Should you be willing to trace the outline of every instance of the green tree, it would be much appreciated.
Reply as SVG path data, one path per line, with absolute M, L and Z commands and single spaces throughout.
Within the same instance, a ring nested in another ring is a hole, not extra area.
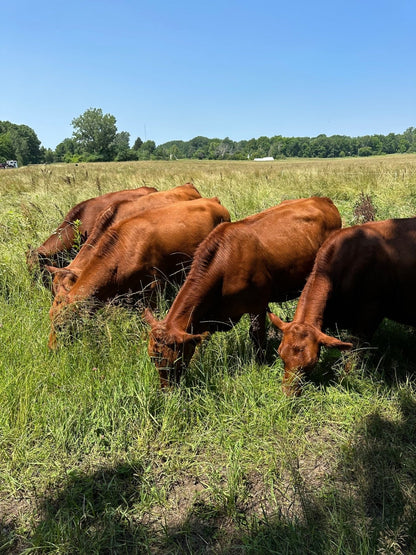
M 211 139 L 209 144 L 208 151 L 208 158 L 211 159 L 217 159 L 218 157 L 218 149 L 221 142 L 221 140 L 216 138 L 215 139 Z
M 14 151 L 13 146 L 10 135 L 10 133 L 6 132 L 7 133 L 0 134 L 0 162 L 4 162 L 9 159 L 12 159 L 14 155 Z
M 179 149 L 177 145 L 175 144 L 173 144 L 169 149 L 169 158 L 172 159 L 178 159 L 180 155 Z
M 125 131 L 116 134 L 114 141 L 115 155 L 115 159 L 118 161 L 125 161 L 131 159 L 129 154 L 130 148 L 129 149 L 130 139 L 130 134 Z
M 151 159 L 154 152 L 156 148 L 156 145 L 154 141 L 150 140 L 144 142 L 138 152 L 138 159 L 141 160 L 147 160 Z
M 407 146 L 407 151 L 410 152 L 416 152 L 416 128 L 412 127 L 408 127 L 405 131 L 402 136 L 402 149 L 406 144 Z
M 269 156 L 269 153 L 271 145 L 270 138 L 269 138 L 265 136 L 262 136 L 257 139 L 257 151 L 256 156 L 259 157 L 264 157 Z
M 133 148 L 133 150 L 139 150 L 143 144 L 143 142 L 141 138 L 139 137 L 138 136 L 134 143 Z
M 41 161 L 40 142 L 35 132 L 31 128 L 26 125 L 19 125 L 6 121 L 0 121 L 0 137 L 2 137 L 2 147 L 6 152 L 9 159 L 17 159 L 19 166 L 34 163 L 38 163 Z
M 231 159 L 234 151 L 234 143 L 229 137 L 225 137 L 220 143 L 217 148 L 218 157 L 222 159 Z
M 41 156 L 41 162 L 46 163 L 44 164 L 49 164 L 54 162 L 54 152 L 49 148 L 42 147 L 40 148 Z
M 373 152 L 370 146 L 363 146 L 358 149 L 358 155 L 362 157 L 370 156 L 374 153 Z
M 78 146 L 73 138 L 66 138 L 62 142 L 58 144 L 55 150 L 55 162 L 68 162 L 73 159 L 74 155 L 78 153 Z
M 88 159 L 107 161 L 114 159 L 115 151 L 115 141 L 117 132 L 116 119 L 113 115 L 107 114 L 104 115 L 101 109 L 91 108 L 78 117 L 72 120 L 72 125 L 74 129 L 73 136 L 77 144 L 81 147 L 82 151 L 90 155 Z

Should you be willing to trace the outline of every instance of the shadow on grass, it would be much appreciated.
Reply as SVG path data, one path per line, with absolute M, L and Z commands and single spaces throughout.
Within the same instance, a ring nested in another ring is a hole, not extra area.
M 282 460 L 289 461 L 283 474 L 275 477 L 274 487 L 262 482 L 260 496 L 262 500 L 255 509 L 245 500 L 236 499 L 234 511 L 226 512 L 211 496 L 208 488 L 202 491 L 176 485 L 182 501 L 174 506 L 158 501 L 158 481 L 150 482 L 140 464 L 125 464 L 88 473 L 71 473 L 64 486 L 51 494 L 38 505 L 40 521 L 30 541 L 31 549 L 38 552 L 90 553 L 153 553 L 157 554 L 204 553 L 260 553 L 297 554 L 416 553 L 416 398 L 409 388 L 401 387 L 416 359 L 413 330 L 387 322 L 378 332 L 371 346 L 378 346 L 377 351 L 370 350 L 366 353 L 365 372 L 376 372 L 388 388 L 397 386 L 394 418 L 376 410 L 356 424 L 347 441 L 336 444 L 333 464 L 323 462 L 324 472 L 318 475 L 310 461 L 295 459 L 295 450 L 281 453 Z M 335 379 L 332 367 L 337 353 L 328 351 L 324 358 L 322 375 L 313 379 L 324 385 Z M 245 346 L 239 356 L 247 356 Z M 225 357 L 231 357 L 232 353 L 225 351 Z M 273 348 L 278 339 L 272 339 Z
M 36 551 L 45 552 L 53 551 L 69 553 L 146 553 L 146 529 L 134 519 L 134 500 L 140 488 L 140 470 L 128 465 L 122 465 L 114 469 L 103 469 L 91 474 L 71 473 L 63 490 L 47 498 L 38 505 L 42 519 L 31 541 L 33 547 Z
M 74 473 L 70 475 L 64 488 L 44 500 L 39 506 L 41 520 L 30 542 L 33 550 L 38 552 L 93 553 L 190 553 L 279 553 L 296 554 L 416 553 L 416 399 L 404 391 L 399 397 L 399 418 L 392 419 L 376 411 L 360 422 L 347 445 L 340 448 L 333 464 L 324 463 L 326 471 L 318 476 L 309 461 L 296 459 L 292 453 L 286 453 L 288 462 L 284 474 L 278 476 L 272 489 L 262 482 L 261 500 L 253 511 L 253 495 L 247 500 L 236 500 L 234 511 L 227 512 L 210 496 L 209 489 L 190 490 L 187 484 L 175 484 L 181 500 L 174 506 L 155 501 L 154 492 L 158 483 L 143 482 L 141 467 L 127 464 L 89 474 Z

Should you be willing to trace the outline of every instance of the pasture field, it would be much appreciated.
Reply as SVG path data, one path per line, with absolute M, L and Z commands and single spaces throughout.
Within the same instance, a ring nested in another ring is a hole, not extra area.
M 357 222 L 357 205 L 368 196 L 379 218 L 416 216 L 416 154 L 358 159 L 314 160 L 283 160 L 270 163 L 183 161 L 36 166 L 0 171 L 0 553 L 123 554 L 160 553 L 393 554 L 416 553 L 416 330 L 384 321 L 370 346 L 363 345 L 349 354 L 325 350 L 301 397 L 290 400 L 281 392 L 282 364 L 275 352 L 279 342 L 275 332 L 269 329 L 269 364 L 257 365 L 248 337 L 248 322 L 245 317 L 231 332 L 214 334 L 199 350 L 179 386 L 167 392 L 160 391 L 158 377 L 147 355 L 148 329 L 135 306 L 108 305 L 82 322 L 72 343 L 64 336 L 57 352 L 48 352 L 50 293 L 29 275 L 24 258 L 28 243 L 38 246 L 51 233 L 71 207 L 82 200 L 106 192 L 145 185 L 164 190 L 191 180 L 204 196 L 218 196 L 236 220 L 288 199 L 319 195 L 330 196 L 339 209 L 345 226 Z M 272 306 L 280 316 L 291 319 L 297 302 Z M 161 295 L 158 314 L 165 314 L 171 301 Z M 340 337 L 348 338 L 348 331 L 339 330 Z

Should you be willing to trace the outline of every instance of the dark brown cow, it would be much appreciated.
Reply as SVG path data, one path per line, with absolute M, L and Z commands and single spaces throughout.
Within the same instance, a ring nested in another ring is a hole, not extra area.
M 158 368 L 162 386 L 168 385 L 170 376 L 177 381 L 183 370 L 188 365 L 197 344 L 212 331 L 231 328 L 247 312 L 251 317 L 250 335 L 259 349 L 265 343 L 265 315 L 268 303 L 272 301 L 279 302 L 298 295 L 312 267 L 317 250 L 330 233 L 341 227 L 341 219 L 337 209 L 330 199 L 313 197 L 308 199 L 286 201 L 277 206 L 234 223 L 225 223 L 216 228 L 198 248 L 188 276 L 165 319 L 158 322 L 148 309 L 144 316 L 151 326 L 149 354 Z
M 68 212 L 63 221 L 45 242 L 36 249 L 30 247 L 26 254 L 27 263 L 30 271 L 33 271 L 39 265 L 42 267 L 46 264 L 54 263 L 59 265 L 63 258 L 61 254 L 72 249 L 78 241 L 82 244 L 90 234 L 94 226 L 99 215 L 112 204 L 123 201 L 131 201 L 158 191 L 152 187 L 141 187 L 136 189 L 113 192 L 102 195 L 98 197 L 88 199 L 78 204 Z
M 65 319 L 65 308 L 77 301 L 93 298 L 104 301 L 129 291 L 142 292 L 144 299 L 148 301 L 150 294 L 158 282 L 180 276 L 183 266 L 189 264 L 199 243 L 206 237 L 213 228 L 222 222 L 231 220 L 228 211 L 222 206 L 217 198 L 209 199 L 202 198 L 191 201 L 183 201 L 164 207 L 146 211 L 138 216 L 122 221 L 110 227 L 96 244 L 89 257 L 84 259 L 82 264 L 76 267 L 72 264 L 66 268 L 48 268 L 55 275 L 54 280 L 57 291 L 50 313 L 52 327 L 49 344 L 52 349 L 55 345 L 55 326 L 59 327 Z
M 283 332 L 283 338 L 279 348 L 279 353 L 285 364 L 283 387 L 286 394 L 299 394 L 301 390 L 300 382 L 304 374 L 311 370 L 318 361 L 321 346 L 337 348 L 343 350 L 352 348 L 352 343 L 343 342 L 326 334 L 321 330 L 336 325 L 342 329 L 349 329 L 359 336 L 370 339 L 384 317 L 406 325 L 416 326 L 416 218 L 408 218 L 366 223 L 341 230 L 332 235 L 322 246 L 317 255 L 314 267 L 300 296 L 293 322 L 287 323 L 270 313 L 271 322 Z

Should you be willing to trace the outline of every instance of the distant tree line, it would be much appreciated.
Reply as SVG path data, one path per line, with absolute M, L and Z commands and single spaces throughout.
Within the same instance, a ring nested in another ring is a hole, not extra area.
M 54 150 L 41 147 L 35 132 L 27 126 L 0 121 L 0 162 L 10 159 L 17 159 L 20 165 L 35 163 L 113 161 L 188 159 L 227 160 L 243 160 L 264 157 L 271 157 L 278 159 L 289 157 L 316 158 L 329 158 L 353 156 L 366 156 L 387 154 L 416 152 L 416 128 L 410 127 L 401 134 L 390 133 L 386 135 L 367 135 L 359 137 L 350 137 L 343 135 L 327 136 L 323 134 L 313 137 L 285 137 L 278 135 L 271 137 L 262 136 L 256 139 L 233 141 L 227 137 L 223 139 L 199 136 L 187 141 L 175 140 L 157 146 L 153 140 L 144 141 L 139 137 L 130 146 L 130 134 L 125 131 L 118 132 L 115 117 L 110 114 L 103 114 L 101 109 L 91 108 L 72 120 L 73 132 L 72 137 L 64 139 Z
M 416 152 L 416 128 L 410 127 L 403 134 L 373 135 L 368 135 L 360 137 L 350 137 L 342 135 L 327 136 L 322 134 L 312 138 L 306 137 L 284 137 L 280 135 L 271 137 L 262 136 L 257 139 L 244 140 L 236 142 L 228 138 L 222 139 L 209 139 L 205 137 L 196 137 L 188 141 L 172 141 L 158 146 L 152 154 L 154 158 L 166 159 L 170 158 L 217 159 L 235 159 L 240 160 L 264 157 L 271 157 L 278 159 L 289 157 L 318 158 L 328 158 L 352 156 L 367 156 L 385 154 Z

